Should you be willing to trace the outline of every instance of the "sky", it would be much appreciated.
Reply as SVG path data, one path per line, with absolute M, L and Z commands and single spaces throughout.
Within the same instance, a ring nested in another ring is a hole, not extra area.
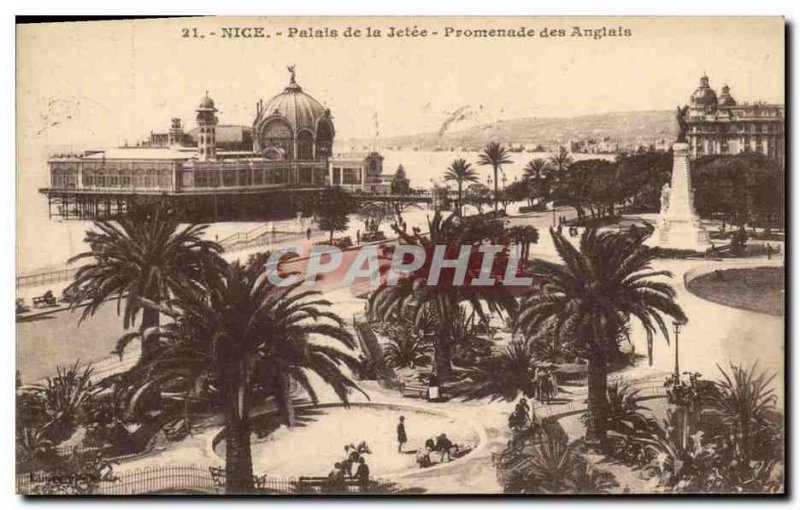
M 669 109 L 685 102 L 705 71 L 717 90 L 727 81 L 735 98 L 783 102 L 783 20 L 779 18 L 567 18 L 347 18 L 215 18 L 48 24 L 18 27 L 18 95 L 20 132 L 49 144 L 120 143 L 144 138 L 151 130 L 165 131 L 173 115 L 192 128 L 194 109 L 207 89 L 217 103 L 221 123 L 252 124 L 256 101 L 278 94 L 288 82 L 287 64 L 296 64 L 298 84 L 333 111 L 338 138 L 385 136 L 438 130 L 452 112 L 466 106 L 471 115 L 451 128 L 518 117 L 570 116 L 615 111 Z M 387 29 L 413 27 L 439 31 L 440 36 L 424 38 L 308 38 L 232 39 L 183 37 L 182 28 L 196 27 L 199 34 L 219 33 L 222 27 L 263 27 L 269 33 L 299 29 L 338 29 L 340 36 L 346 27 Z M 582 38 L 444 38 L 441 34 L 447 26 L 463 29 L 500 27 L 573 31 L 573 27 L 630 29 L 631 37 Z

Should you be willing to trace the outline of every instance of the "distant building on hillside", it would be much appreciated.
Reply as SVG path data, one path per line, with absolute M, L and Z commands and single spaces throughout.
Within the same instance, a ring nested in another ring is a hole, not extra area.
M 763 102 L 740 103 L 735 100 L 728 85 L 723 85 L 720 96 L 710 87 L 708 76 L 703 75 L 700 80 L 700 86 L 691 94 L 686 120 L 688 124 L 687 141 L 689 145 L 690 157 L 694 159 L 709 154 L 738 154 L 744 152 L 758 152 L 778 160 L 781 166 L 785 168 L 785 148 L 784 143 L 785 131 L 785 108 L 783 104 L 771 104 Z

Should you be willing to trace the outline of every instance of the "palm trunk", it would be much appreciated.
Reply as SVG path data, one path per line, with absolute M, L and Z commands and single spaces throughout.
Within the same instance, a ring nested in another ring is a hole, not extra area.
M 147 307 L 143 307 L 142 314 L 141 331 L 143 332 L 150 328 L 157 327 L 159 326 L 160 315 L 158 311 Z M 152 335 L 147 339 L 142 339 L 141 358 L 147 358 L 152 355 L 158 343 L 158 335 Z M 153 300 L 158 302 L 158 299 Z
M 460 180 L 458 183 L 458 201 L 457 205 L 458 209 L 458 216 L 461 217 L 463 213 L 462 210 L 462 184 Z
M 493 169 L 494 171 L 494 208 L 495 216 L 497 215 L 498 209 L 498 167 L 496 164 Z
M 226 483 L 225 490 L 227 494 L 253 494 L 254 490 L 249 417 L 247 397 L 248 390 L 240 380 L 234 387 L 235 391 L 229 392 L 226 405 L 226 454 L 225 461 Z
M 284 375 L 279 376 L 279 377 L 275 384 L 280 389 L 276 393 L 276 402 L 278 406 L 278 410 L 286 426 L 290 428 L 294 427 L 296 423 L 294 406 L 291 397 L 291 380 L 288 375 Z
M 452 376 L 452 366 L 451 362 L 452 354 L 452 349 L 449 342 L 439 338 L 439 340 L 435 342 L 434 354 L 436 371 L 437 377 L 439 381 L 448 381 Z
M 601 448 L 605 445 L 607 426 L 606 416 L 607 404 L 607 371 L 605 354 L 602 348 L 592 347 L 590 351 L 588 363 L 588 417 L 585 441 L 588 447 Z

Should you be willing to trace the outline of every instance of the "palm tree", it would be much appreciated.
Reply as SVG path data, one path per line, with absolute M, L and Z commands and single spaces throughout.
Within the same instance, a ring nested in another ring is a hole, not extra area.
M 574 489 L 573 480 L 574 476 L 582 470 L 586 470 L 586 461 L 568 441 L 566 433 L 560 428 L 551 427 L 542 434 L 542 441 L 532 449 L 530 453 L 524 456 L 525 461 L 515 476 L 505 484 L 505 492 L 518 493 L 564 493 Z
M 560 175 L 574 162 L 568 151 L 561 145 L 557 153 L 552 155 L 550 159 L 550 163 Z
M 183 285 L 200 288 L 207 272 L 220 262 L 221 247 L 214 242 L 201 239 L 207 226 L 201 225 L 180 226 L 179 216 L 176 210 L 163 203 L 152 209 L 142 207 L 114 221 L 99 221 L 94 223 L 96 231 L 88 231 L 84 240 L 91 249 L 70 259 L 69 263 L 87 259 L 92 261 L 79 268 L 73 281 L 64 292 L 77 296 L 72 302 L 73 309 L 88 301 L 81 315 L 80 322 L 94 314 L 105 301 L 116 297 L 118 310 L 120 303 L 124 298 L 123 326 L 126 330 L 135 323 L 138 313 L 142 311 L 141 330 L 157 326 L 159 322 L 159 311 L 142 306 L 141 299 L 159 302 L 170 298 L 176 288 Z M 149 355 L 150 346 L 145 342 L 142 346 L 142 357 Z
M 477 171 L 464 159 L 455 159 L 447 169 L 444 178 L 445 181 L 456 181 L 458 188 L 458 202 L 457 207 L 458 215 L 462 216 L 462 203 L 463 187 L 464 183 L 475 183 L 479 182 L 479 176 Z
M 32 386 L 31 392 L 40 398 L 48 420 L 41 428 L 52 439 L 62 439 L 72 433 L 78 414 L 85 405 L 99 390 L 92 383 L 93 368 L 91 364 L 81 367 L 78 360 L 71 367 L 57 367 L 57 376 L 46 378 L 44 382 Z
M 174 299 L 162 304 L 145 300 L 144 304 L 173 318 L 175 322 L 151 330 L 150 334 L 158 339 L 156 354 L 149 361 L 133 369 L 139 385 L 137 395 L 167 387 L 174 391 L 181 389 L 188 394 L 201 380 L 218 389 L 224 403 L 227 449 L 225 464 L 227 493 L 253 493 L 253 477 L 250 441 L 250 412 L 259 388 L 274 396 L 285 417 L 291 414 L 287 382 L 291 376 L 316 404 L 319 399 L 307 373 L 314 373 L 333 389 L 340 400 L 347 405 L 350 391 L 358 388 L 344 370 L 357 370 L 357 360 L 337 346 L 353 349 L 356 344 L 341 318 L 329 310 L 330 302 L 320 298 L 318 291 L 296 291 L 301 282 L 286 286 L 273 286 L 265 276 L 264 265 L 258 259 L 249 265 L 231 264 L 210 280 L 204 293 L 188 286 L 178 290 Z M 317 343 L 316 338 L 328 340 Z
M 494 210 L 496 214 L 498 210 L 498 172 L 503 164 L 509 164 L 513 162 L 510 158 L 508 150 L 497 142 L 490 142 L 483 150 L 480 154 L 478 164 L 482 166 L 492 165 L 494 176 Z
M 514 401 L 521 393 L 527 397 L 531 397 L 535 395 L 534 381 L 536 369 L 536 360 L 530 343 L 517 340 L 513 340 L 502 353 L 480 361 L 475 367 L 468 368 L 466 372 L 465 383 L 458 389 L 458 393 L 469 399 L 479 399 L 488 398 L 492 400 L 502 399 L 508 402 Z
M 516 302 L 502 283 L 502 276 L 494 275 L 496 285 L 484 286 L 470 285 L 471 281 L 479 276 L 482 259 L 479 249 L 494 231 L 485 224 L 461 220 L 454 214 L 445 217 L 438 209 L 428 224 L 429 233 L 423 236 L 417 228 L 410 234 L 395 228 L 402 244 L 419 246 L 425 253 L 424 263 L 419 269 L 403 276 L 393 286 L 385 283 L 371 294 L 368 303 L 370 319 L 385 322 L 397 322 L 409 317 L 416 327 L 424 334 L 428 333 L 434 345 L 434 356 L 437 375 L 442 382 L 451 377 L 454 342 L 453 325 L 462 303 L 468 303 L 472 311 L 486 323 L 486 311 L 501 314 L 505 312 L 512 313 L 516 308 Z M 444 257 L 448 259 L 458 258 L 462 246 L 471 246 L 470 259 L 466 265 L 464 282 L 455 281 L 455 270 L 443 270 L 436 285 L 428 282 L 435 250 L 444 246 Z M 433 331 L 423 323 L 434 317 L 436 325 Z M 500 252 L 494 260 L 502 260 L 506 255 Z M 501 262 L 496 267 L 506 267 Z
M 710 407 L 720 413 L 722 424 L 734 439 L 739 455 L 748 462 L 754 456 L 759 435 L 769 434 L 774 425 L 777 399 L 772 383 L 777 374 L 757 371 L 757 361 L 749 369 L 730 363 L 730 374 L 718 366 L 723 378 L 715 383 L 718 390 L 710 394 Z
M 537 159 L 530 160 L 523 169 L 523 179 L 526 181 L 537 180 L 542 178 L 544 174 L 550 170 L 550 166 L 549 162 L 541 158 L 535 158 Z
M 540 262 L 541 266 L 536 270 L 542 274 L 543 286 L 523 296 L 516 327 L 529 337 L 549 331 L 555 332 L 558 339 L 569 339 L 586 352 L 588 357 L 588 417 L 586 442 L 594 446 L 605 441 L 607 426 L 607 364 L 610 354 L 618 350 L 619 334 L 634 317 L 644 326 L 650 355 L 654 335 L 658 329 L 668 341 L 669 334 L 664 315 L 684 323 L 686 316 L 675 300 L 675 291 L 668 283 L 653 280 L 656 276 L 672 277 L 669 271 L 651 271 L 651 263 L 656 257 L 656 251 L 643 245 L 643 238 L 614 233 L 598 233 L 593 229 L 587 229 L 581 237 L 579 250 L 564 237 L 551 228 L 551 235 L 563 265 Z
M 384 359 L 392 368 L 400 368 L 422 366 L 427 365 L 430 360 L 429 353 L 431 349 L 430 345 L 421 339 L 411 335 L 393 338 L 384 350 Z

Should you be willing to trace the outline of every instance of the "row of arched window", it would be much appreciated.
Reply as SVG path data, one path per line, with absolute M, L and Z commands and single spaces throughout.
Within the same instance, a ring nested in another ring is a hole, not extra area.
M 130 169 L 96 169 L 84 168 L 81 174 L 81 186 L 91 188 L 130 188 L 153 189 L 172 189 L 172 173 L 170 169 L 157 169 L 153 168 L 134 171 Z M 53 168 L 51 174 L 52 187 L 61 189 L 76 188 L 78 183 L 78 172 L 74 169 Z

